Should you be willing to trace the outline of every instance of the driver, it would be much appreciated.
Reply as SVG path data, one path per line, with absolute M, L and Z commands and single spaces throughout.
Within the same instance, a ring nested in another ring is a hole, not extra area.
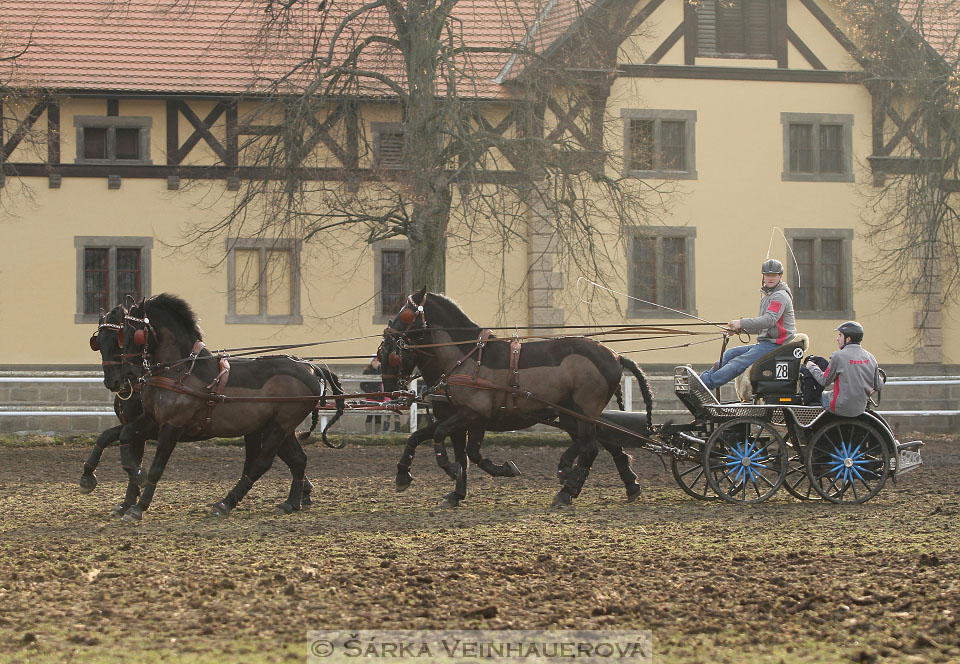
M 792 294 L 782 279 L 784 269 L 780 260 L 768 259 L 761 266 L 762 277 L 760 311 L 758 317 L 734 319 L 728 323 L 728 330 L 735 332 L 757 333 L 757 343 L 733 348 L 724 352 L 719 364 L 701 374 L 700 378 L 708 388 L 715 389 L 728 382 L 745 371 L 750 365 L 762 356 L 788 341 L 796 334 L 796 328 Z
M 837 340 L 838 350 L 831 355 L 827 368 L 824 372 L 813 361 L 808 361 L 806 367 L 817 382 L 826 387 L 832 386 L 833 390 L 824 390 L 821 401 L 824 408 L 838 415 L 848 417 L 856 417 L 864 412 L 871 393 L 882 388 L 878 364 L 873 355 L 860 346 L 864 333 L 862 325 L 855 321 L 848 321 L 836 328 L 839 332 Z

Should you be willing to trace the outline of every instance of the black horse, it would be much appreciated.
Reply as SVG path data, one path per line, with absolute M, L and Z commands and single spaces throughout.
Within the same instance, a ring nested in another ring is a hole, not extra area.
M 127 357 L 141 356 L 147 370 L 142 391 L 143 408 L 157 426 L 158 449 L 138 502 L 127 510 L 123 520 L 138 521 L 153 499 L 154 491 L 176 443 L 181 439 L 244 436 L 246 456 L 243 474 L 234 488 L 211 509 L 213 514 L 226 516 L 248 492 L 254 482 L 268 470 L 277 455 L 290 467 L 293 478 L 287 499 L 277 507 L 278 514 L 301 510 L 303 493 L 308 483 L 304 473 L 307 460 L 294 429 L 309 414 L 313 413 L 311 432 L 318 422 L 315 406 L 326 402 L 326 382 L 336 394 L 344 394 L 337 378 L 330 372 L 290 356 L 274 356 L 236 362 L 232 368 L 225 358 L 214 356 L 204 347 L 196 316 L 186 303 L 174 295 L 162 294 L 136 304 L 126 316 L 123 331 L 123 354 Z M 133 364 L 122 364 L 123 381 L 136 379 L 141 370 Z M 132 466 L 131 450 L 121 444 L 121 454 L 125 467 Z M 342 400 L 338 400 L 338 417 L 343 413 Z
M 101 317 L 97 330 L 90 338 L 90 348 L 101 353 L 105 387 L 115 393 L 114 409 L 121 423 L 101 433 L 84 465 L 80 483 L 80 492 L 91 493 L 98 486 L 95 471 L 106 447 L 118 441 L 128 448 L 127 456 L 136 462 L 136 466 L 124 466 L 129 479 L 125 498 L 111 509 L 110 516 L 122 517 L 139 497 L 146 478 L 141 469 L 145 441 L 157 439 L 159 428 L 155 420 L 144 410 L 140 393 L 141 383 L 130 378 L 142 372 L 142 362 L 132 363 L 122 355 L 122 333 L 126 309 L 119 305 Z M 260 434 L 245 435 L 245 459 L 242 473 L 246 474 L 262 443 Z M 336 395 L 344 393 L 337 376 L 325 368 L 321 368 L 324 379 Z M 311 503 L 312 483 L 304 476 L 302 505 L 307 508 Z M 325 434 L 343 413 L 342 400 L 338 400 L 338 412 L 322 431 L 322 441 L 330 446 Z M 121 367 L 129 363 L 130 375 L 125 379 Z M 297 445 L 309 436 L 305 431 L 297 436 Z M 203 440 L 204 436 L 194 436 L 188 440 Z M 288 456 L 284 453 L 279 455 L 286 464 Z
M 455 505 L 466 496 L 464 445 L 455 441 L 456 462 L 449 462 L 443 444 L 445 436 L 468 431 L 471 444 L 466 452 L 477 465 L 485 464 L 478 450 L 484 431 L 525 429 L 538 423 L 553 424 L 570 433 L 579 462 L 574 468 L 569 451 L 561 458 L 560 473 L 563 486 L 554 504 L 568 504 L 580 491 L 598 451 L 595 420 L 614 394 L 623 408 L 619 382 L 625 367 L 637 377 L 647 408 L 648 427 L 652 413 L 652 395 L 642 370 L 634 363 L 589 338 L 569 337 L 524 343 L 521 349 L 482 330 L 449 299 L 422 289 L 409 297 L 407 303 L 385 332 L 380 351 L 382 366 L 393 367 L 398 373 L 409 374 L 414 366 L 419 369 L 428 385 L 447 402 L 437 413 L 441 421 L 411 437 L 398 466 L 398 485 L 409 482 L 409 466 L 417 444 L 432 434 L 438 461 L 457 482 L 456 490 L 445 497 L 444 504 Z M 639 485 L 620 444 L 600 441 L 612 455 L 631 499 L 639 495 Z M 397 388 L 399 375 L 386 373 L 383 385 L 388 392 Z M 513 367 L 509 358 L 516 351 L 517 357 Z

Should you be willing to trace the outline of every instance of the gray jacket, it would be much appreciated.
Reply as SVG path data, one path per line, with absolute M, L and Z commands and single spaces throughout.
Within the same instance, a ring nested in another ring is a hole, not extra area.
M 848 343 L 841 349 L 832 354 L 825 372 L 815 366 L 810 368 L 811 374 L 820 384 L 833 389 L 824 392 L 821 399 L 824 408 L 840 416 L 856 417 L 865 411 L 870 394 L 875 390 L 879 391 L 882 387 L 878 364 L 873 355 L 855 343 Z
M 740 318 L 742 328 L 745 332 L 757 334 L 757 341 L 768 341 L 778 344 L 783 344 L 796 334 L 796 326 L 792 295 L 786 284 L 781 281 L 768 294 L 765 291 L 760 303 L 760 314 L 755 318 Z

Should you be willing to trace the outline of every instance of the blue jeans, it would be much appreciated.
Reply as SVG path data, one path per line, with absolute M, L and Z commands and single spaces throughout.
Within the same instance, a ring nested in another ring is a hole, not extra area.
M 770 341 L 761 341 L 756 344 L 741 346 L 727 350 L 722 356 L 721 365 L 717 370 L 710 369 L 701 374 L 700 378 L 708 388 L 715 389 L 732 380 L 742 373 L 754 362 L 765 354 L 777 348 L 780 345 Z

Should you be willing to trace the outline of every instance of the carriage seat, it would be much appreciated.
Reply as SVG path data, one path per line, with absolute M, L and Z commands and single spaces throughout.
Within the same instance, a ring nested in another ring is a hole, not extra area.
M 808 335 L 798 332 L 790 340 L 756 360 L 749 369 L 749 379 L 755 401 L 761 399 L 765 401 L 782 402 L 785 397 L 797 397 L 801 363 L 809 343 Z

